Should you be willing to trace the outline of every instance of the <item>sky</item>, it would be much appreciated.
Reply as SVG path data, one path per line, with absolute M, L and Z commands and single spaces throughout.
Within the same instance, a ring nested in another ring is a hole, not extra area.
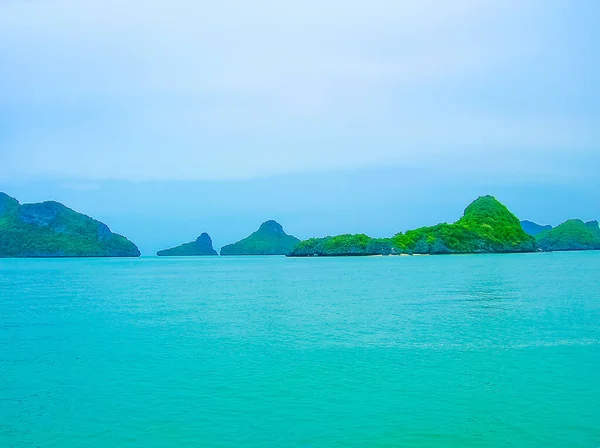
M 600 168 L 600 59 L 598 55 L 600 3 L 594 0 L 454 1 L 342 0 L 320 1 L 138 1 L 0 0 L 0 189 L 24 202 L 54 199 L 97 218 L 136 241 L 145 253 L 195 238 L 201 231 L 209 231 L 218 246 L 248 234 L 266 219 L 279 218 L 285 228 L 302 237 L 359 231 L 377 235 L 458 218 L 466 204 L 479 195 L 493 193 L 523 218 L 554 224 L 571 217 L 600 218 L 600 194 L 597 187 Z

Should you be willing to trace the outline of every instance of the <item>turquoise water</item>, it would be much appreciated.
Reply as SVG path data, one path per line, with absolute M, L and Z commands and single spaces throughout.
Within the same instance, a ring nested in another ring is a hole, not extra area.
M 58 447 L 161 447 L 165 446 L 266 447 L 440 447 L 600 447 L 600 252 L 553 254 L 317 259 L 255 258 L 0 260 L 0 446 Z

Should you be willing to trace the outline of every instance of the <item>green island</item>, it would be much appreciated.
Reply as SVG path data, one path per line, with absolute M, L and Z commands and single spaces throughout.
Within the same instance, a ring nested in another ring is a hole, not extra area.
M 364 234 L 347 234 L 302 240 L 286 233 L 280 224 L 272 220 L 264 222 L 259 229 L 244 239 L 221 248 L 220 255 L 287 255 L 293 257 L 334 256 L 413 255 L 492 253 L 515 253 L 565 251 L 600 250 L 600 228 L 597 221 L 585 222 L 579 219 L 571 219 L 556 227 L 539 225 L 531 221 L 521 221 L 493 196 L 481 196 L 466 208 L 462 217 L 454 223 L 443 223 L 399 233 L 389 238 L 373 238 Z M 114 233 L 103 223 L 73 210 L 58 202 L 50 201 L 31 204 L 21 204 L 15 199 L 0 191 L 0 258 L 51 257 L 137 257 L 141 255 L 136 245 L 124 237 Z M 158 256 L 217 256 L 211 237 L 205 232 L 194 241 L 156 252 Z
M 541 225 L 531 221 L 524 220 L 520 222 L 524 231 L 528 234 L 534 237 L 543 232 L 554 228 L 550 225 Z
M 183 244 L 173 248 L 162 250 L 157 252 L 157 256 L 214 256 L 218 255 L 213 246 L 211 237 L 207 233 L 203 233 L 194 241 Z
M 405 254 L 455 254 L 478 253 L 509 253 L 534 252 L 538 250 L 535 239 L 524 231 L 518 218 L 501 203 L 492 196 L 483 196 L 474 201 L 465 209 L 463 217 L 453 224 L 444 223 L 429 227 L 424 227 L 397 234 L 390 238 L 372 238 L 364 234 L 354 235 L 343 235 L 305 240 L 296 245 L 289 255 L 295 257 L 322 256 L 345 256 Z
M 600 250 L 600 229 L 598 221 L 593 221 L 585 222 L 579 219 L 571 219 L 554 228 L 542 232 L 536 235 L 536 240 L 539 247 L 544 251 L 569 251 L 592 250 Z
M 17 200 L 0 192 L 0 257 L 7 258 L 16 257 L 20 258 L 31 257 L 137 257 L 141 255 L 136 245 L 122 236 L 112 233 L 106 225 L 85 215 L 76 212 L 60 203 L 51 201 L 39 203 L 21 205 Z
M 293 236 L 286 234 L 281 225 L 275 221 L 270 220 L 263 223 L 260 228 L 249 236 L 235 243 L 227 245 L 221 248 L 221 256 L 237 255 L 288 255 L 300 240 Z

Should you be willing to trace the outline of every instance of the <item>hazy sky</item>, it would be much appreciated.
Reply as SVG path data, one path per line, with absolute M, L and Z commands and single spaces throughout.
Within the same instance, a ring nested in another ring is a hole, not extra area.
M 373 193 L 364 202 L 394 194 L 403 206 L 417 208 L 426 190 L 430 203 L 452 204 L 478 189 L 514 194 L 524 208 L 539 209 L 540 200 L 562 209 L 539 219 L 562 220 L 567 210 L 584 215 L 600 215 L 597 175 L 600 171 L 600 59 L 598 55 L 600 4 L 597 0 L 484 1 L 356 1 L 348 0 L 287 2 L 259 0 L 251 2 L 68 0 L 0 0 L 0 188 L 24 200 L 69 199 L 92 214 L 108 215 L 119 222 L 117 210 L 105 205 L 137 192 L 138 215 L 159 216 L 151 201 L 163 204 L 175 197 L 201 208 L 210 204 L 215 227 L 234 211 L 222 203 L 241 196 L 252 206 L 248 185 L 267 185 L 265 189 L 300 198 L 309 181 L 338 194 L 327 203 L 319 193 L 307 196 L 301 206 L 324 211 L 334 209 L 340 218 L 329 225 L 332 233 L 348 224 L 348 213 L 361 213 L 361 206 L 346 200 L 362 188 Z M 261 213 L 285 216 L 284 200 L 261 201 Z M 182 211 L 172 219 L 198 219 L 198 232 L 204 231 L 201 214 Z M 389 222 L 389 201 L 373 217 Z M 439 216 L 425 207 L 419 220 L 433 220 Z M 192 190 L 215 198 L 185 197 Z M 562 203 L 546 199 L 562 191 Z M 396 216 L 398 226 L 412 221 Z M 119 184 L 120 194 L 110 193 Z

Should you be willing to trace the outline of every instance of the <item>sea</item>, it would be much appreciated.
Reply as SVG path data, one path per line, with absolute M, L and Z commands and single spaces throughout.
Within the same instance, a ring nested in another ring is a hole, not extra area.
M 0 447 L 600 447 L 600 252 L 537 253 L 533 254 L 334 258 L 236 257 L 108 259 L 0 259 Z

